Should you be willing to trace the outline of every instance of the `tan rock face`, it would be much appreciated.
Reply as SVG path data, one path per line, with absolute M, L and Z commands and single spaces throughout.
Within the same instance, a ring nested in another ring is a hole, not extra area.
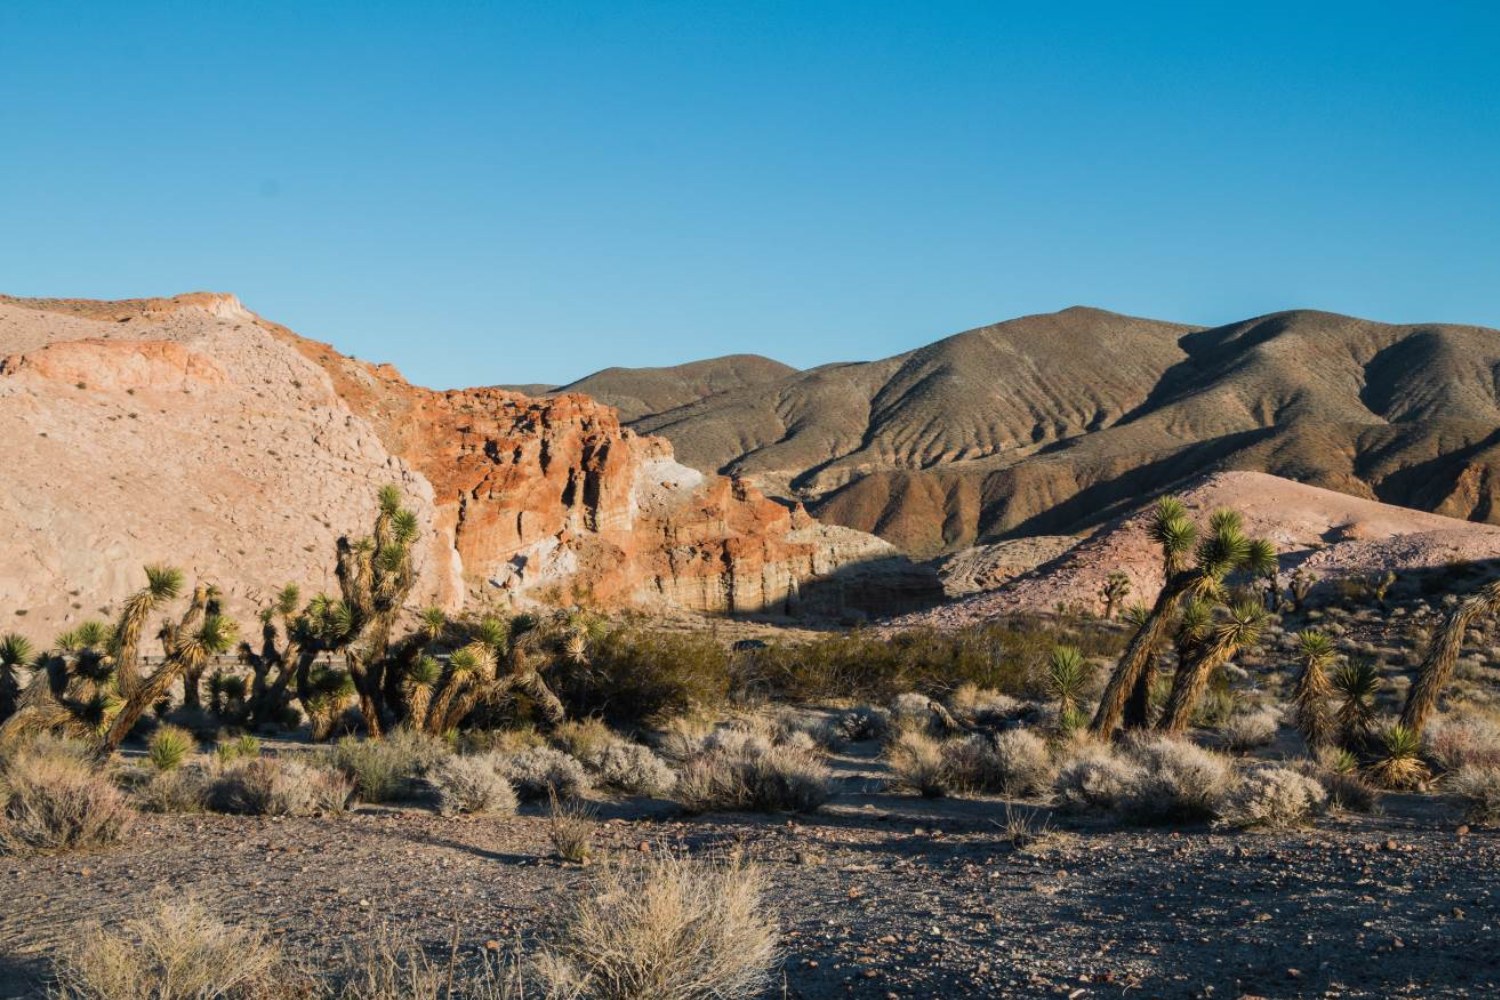
M 0 505 L 0 630 L 16 627 L 44 642 L 70 624 L 112 608 L 139 584 L 141 564 L 166 561 L 221 584 L 234 611 L 247 621 L 259 597 L 288 581 L 331 590 L 333 540 L 370 524 L 379 485 L 398 482 L 427 527 L 414 603 L 565 601 L 583 598 L 607 606 L 665 604 L 704 611 L 784 609 L 817 576 L 828 586 L 844 573 L 878 580 L 844 596 L 897 609 L 933 596 L 887 544 L 862 533 L 826 527 L 727 478 L 708 478 L 673 461 L 670 444 L 622 429 L 613 410 L 576 394 L 540 400 L 498 389 L 434 392 L 407 384 L 393 368 L 362 363 L 253 315 L 229 295 L 121 302 L 0 299 L 0 432 L 9 444 Z

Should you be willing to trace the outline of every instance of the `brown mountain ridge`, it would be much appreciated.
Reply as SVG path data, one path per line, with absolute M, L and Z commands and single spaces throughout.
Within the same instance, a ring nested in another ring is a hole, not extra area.
M 680 460 L 699 468 L 745 477 L 770 493 L 803 501 L 820 519 L 879 534 L 913 555 L 925 557 L 1007 537 L 1079 532 L 1210 470 L 1258 471 L 1360 497 L 1477 521 L 1500 522 L 1500 331 L 1452 324 L 1388 324 L 1311 310 L 1283 312 L 1207 329 L 1077 307 L 974 329 L 882 361 L 824 366 L 722 391 L 629 420 L 634 430 L 671 439 Z M 634 394 L 631 370 L 613 370 L 610 390 L 624 397 Z

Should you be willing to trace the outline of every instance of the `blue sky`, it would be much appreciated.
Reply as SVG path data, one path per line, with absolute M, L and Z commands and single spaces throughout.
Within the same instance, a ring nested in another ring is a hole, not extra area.
M 535 3 L 82 3 L 9 0 L 0 5 L 0 292 L 121 298 L 202 289 L 234 291 L 260 313 L 433 386 L 565 380 L 608 365 L 660 364 L 753 350 L 799 365 L 885 356 L 981 323 L 1078 304 L 1207 325 L 1290 307 L 1316 307 L 1394 321 L 1441 320 L 1500 326 L 1500 23 L 1494 4 Z

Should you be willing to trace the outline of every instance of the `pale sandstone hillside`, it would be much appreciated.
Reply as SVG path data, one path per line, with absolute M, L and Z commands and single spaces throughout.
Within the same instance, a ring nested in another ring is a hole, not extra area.
M 1441 568 L 1449 563 L 1500 559 L 1500 526 L 1479 524 L 1375 502 L 1254 472 L 1213 473 L 1178 493 L 1201 525 L 1213 510 L 1226 507 L 1241 512 L 1248 532 L 1276 545 L 1284 579 L 1299 565 L 1314 573 L 1324 587 L 1350 577 Z M 952 625 L 982 621 L 1001 613 L 1020 611 L 1051 612 L 1059 606 L 1102 611 L 1098 592 L 1110 572 L 1123 571 L 1132 580 L 1131 602 L 1152 602 L 1162 583 L 1160 552 L 1149 536 L 1150 503 L 1110 522 L 1091 536 L 1034 569 L 1006 581 L 996 590 L 976 595 L 940 609 L 903 618 L 900 623 Z
M 506 387 L 531 395 L 548 395 L 580 393 L 615 408 L 625 422 L 686 405 L 711 396 L 747 387 L 766 384 L 795 374 L 797 369 L 769 358 L 752 354 L 739 354 L 666 367 L 607 368 L 563 386 L 520 385 Z
M 747 485 L 701 474 L 674 462 L 669 443 L 621 429 L 614 411 L 576 394 L 541 401 L 495 389 L 434 392 L 409 385 L 390 367 L 367 365 L 264 320 L 225 294 L 116 302 L 0 298 L 0 428 L 9 444 L 0 516 L 9 528 L 0 543 L 0 615 L 41 641 L 137 588 L 143 562 L 170 562 L 223 586 L 231 609 L 247 622 L 259 597 L 288 581 L 331 590 L 334 539 L 368 529 L 379 485 L 398 482 L 428 528 L 416 554 L 421 575 L 413 604 L 584 599 L 610 605 L 663 605 L 713 611 L 789 610 L 808 597 L 873 600 L 872 611 L 928 603 L 937 593 L 936 579 L 912 567 L 882 541 L 770 501 Z
M 913 554 L 926 556 L 1008 536 L 1079 532 L 1210 469 L 1262 471 L 1363 497 L 1485 522 L 1500 521 L 1500 395 L 1500 331 L 1455 325 L 1390 325 L 1312 311 L 1290 311 L 1206 331 L 1077 308 L 974 330 L 886 361 L 830 366 L 714 396 L 636 421 L 632 426 L 670 438 L 687 464 L 742 473 L 773 492 L 798 497 L 824 519 L 877 533 Z

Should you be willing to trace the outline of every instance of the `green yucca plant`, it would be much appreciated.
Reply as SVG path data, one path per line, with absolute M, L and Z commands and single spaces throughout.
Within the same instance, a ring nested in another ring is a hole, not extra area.
M 1422 743 L 1421 737 L 1408 727 L 1397 723 L 1381 734 L 1380 740 L 1382 754 L 1370 769 L 1370 775 L 1380 785 L 1388 788 L 1405 789 L 1418 787 L 1431 775 L 1421 757 Z
M 180 767 L 197 746 L 197 741 L 191 733 L 179 726 L 165 725 L 156 729 L 149 738 L 147 744 L 147 757 L 153 766 L 162 771 L 171 771 Z
M 261 744 L 257 738 L 248 734 L 243 734 L 235 739 L 221 742 L 214 747 L 214 755 L 220 764 L 227 764 L 242 759 L 253 759 L 259 757 L 261 752 Z
M 11 633 L 0 637 L 0 723 L 10 716 L 17 710 L 22 690 L 20 671 L 33 663 L 35 651 L 30 641 L 19 634 Z
M 1088 680 L 1087 662 L 1082 652 L 1075 646 L 1056 646 L 1050 655 L 1047 667 L 1047 684 L 1058 701 L 1059 715 L 1068 715 L 1077 711 L 1079 698 Z
M 1340 702 L 1335 715 L 1335 722 L 1341 735 L 1341 741 L 1347 746 L 1361 745 L 1369 738 L 1375 717 L 1374 698 L 1380 688 L 1381 680 L 1378 670 L 1373 662 L 1364 657 L 1346 661 L 1334 673 L 1332 679 L 1333 688 Z

